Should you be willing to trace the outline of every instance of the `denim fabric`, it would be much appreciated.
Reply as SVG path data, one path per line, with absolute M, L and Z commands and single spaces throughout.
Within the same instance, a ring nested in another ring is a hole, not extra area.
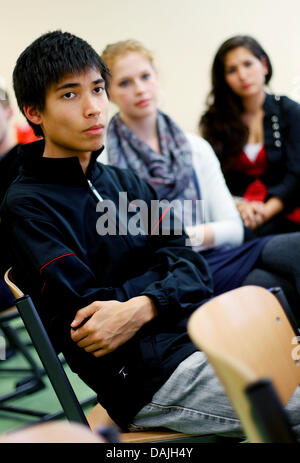
M 211 367 L 206 360 L 205 354 L 201 352 L 195 352 L 181 363 L 168 380 L 153 397 L 151 403 L 147 404 L 135 417 L 130 427 L 131 430 L 140 430 L 152 427 L 165 427 L 169 429 L 190 434 L 215 434 L 244 437 L 240 423 L 236 416 L 220 382 Z M 297 388 L 287 407 L 293 425 L 300 430 L 300 388 Z

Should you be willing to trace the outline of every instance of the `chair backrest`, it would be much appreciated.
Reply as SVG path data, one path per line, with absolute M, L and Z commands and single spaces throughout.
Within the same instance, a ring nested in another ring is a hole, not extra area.
M 5 272 L 4 279 L 10 290 L 16 299 L 20 298 L 20 297 L 24 296 L 24 295 L 20 288 L 15 284 L 12 272 L 12 269 L 10 268 Z
M 285 405 L 300 382 L 300 367 L 298 359 L 292 357 L 293 349 L 297 348 L 298 342 L 296 335 L 284 311 L 277 298 L 269 291 L 263 288 L 254 286 L 246 286 L 223 294 L 210 300 L 193 313 L 189 321 L 188 330 L 190 337 L 200 350 L 204 351 L 223 385 L 250 442 L 262 442 L 265 438 L 257 427 L 250 398 L 246 390 L 248 386 L 266 378 L 271 382 L 276 396 L 281 404 Z
M 43 365 L 67 418 L 72 421 L 88 425 L 86 417 L 70 383 L 59 359 L 54 349 L 50 339 L 42 323 L 35 307 L 30 297 L 22 292 L 13 280 L 12 269 L 10 268 L 5 273 L 4 278 L 8 286 L 16 298 L 15 303 L 27 331 Z

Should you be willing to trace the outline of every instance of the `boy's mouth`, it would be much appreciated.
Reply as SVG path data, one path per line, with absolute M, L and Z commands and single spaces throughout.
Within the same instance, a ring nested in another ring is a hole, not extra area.
M 103 132 L 105 127 L 101 124 L 97 125 L 94 125 L 83 131 L 86 133 L 91 134 L 99 134 Z

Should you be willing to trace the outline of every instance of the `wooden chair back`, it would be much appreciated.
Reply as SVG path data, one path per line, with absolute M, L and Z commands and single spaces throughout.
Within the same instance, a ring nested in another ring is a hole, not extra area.
M 270 380 L 281 403 L 285 405 L 300 382 L 300 364 L 295 355 L 299 345 L 296 335 L 282 307 L 275 296 L 269 291 L 263 288 L 254 286 L 245 286 L 226 293 L 214 298 L 203 305 L 193 313 L 189 321 L 188 328 L 191 339 L 206 355 L 224 386 L 226 392 L 241 422 L 249 441 L 254 442 L 263 442 L 264 438 L 258 429 L 254 418 L 251 404 L 246 392 L 246 388 L 257 381 L 266 378 Z

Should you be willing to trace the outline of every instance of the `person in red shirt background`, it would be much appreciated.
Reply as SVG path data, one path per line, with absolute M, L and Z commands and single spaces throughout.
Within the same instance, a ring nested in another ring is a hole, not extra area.
M 16 124 L 15 128 L 16 130 L 17 143 L 20 144 L 25 144 L 30 143 L 37 140 L 38 138 L 34 133 L 32 128 L 26 123 L 24 124 Z
M 202 134 L 212 145 L 220 161 L 227 184 L 236 201 L 237 207 L 244 222 L 247 238 L 264 235 L 300 231 L 300 104 L 287 97 L 266 93 L 265 87 L 272 77 L 272 67 L 269 57 L 260 44 L 251 36 L 236 36 L 227 40 L 221 45 L 214 58 L 212 69 L 212 89 L 208 98 L 208 108 L 200 120 L 199 127 Z
M 22 123 L 18 123 L 12 124 L 12 121 L 14 113 L 13 108 L 10 102 L 8 94 L 6 88 L 4 84 L 4 80 L 0 76 L 0 156 L 2 156 L 11 150 L 15 145 L 20 144 L 24 144 L 32 142 L 38 140 L 32 129 L 27 122 Z

